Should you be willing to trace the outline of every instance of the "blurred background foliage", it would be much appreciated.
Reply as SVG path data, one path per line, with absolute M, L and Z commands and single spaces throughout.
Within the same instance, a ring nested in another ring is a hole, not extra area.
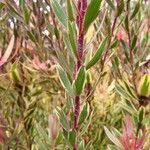
M 2 149 L 25 150 L 44 150 L 53 149 L 57 150 L 70 149 L 69 145 L 64 138 L 62 126 L 58 126 L 59 132 L 55 140 L 50 136 L 52 131 L 50 126 L 55 120 L 58 124 L 57 119 L 51 117 L 57 107 L 62 108 L 69 121 L 71 116 L 72 103 L 61 84 L 55 67 L 59 62 L 72 81 L 75 62 L 76 60 L 75 55 L 77 32 L 76 26 L 77 4 L 75 0 L 2 0 L 0 3 L 0 95 L 0 142 Z M 114 149 L 113 144 L 106 135 L 103 127 L 115 128 L 122 132 L 122 120 L 126 113 L 133 117 L 136 127 L 138 123 L 139 114 L 141 107 L 145 108 L 142 123 L 146 126 L 147 134 L 146 142 L 144 146 L 144 150 L 150 150 L 150 107 L 149 103 L 150 99 L 150 9 L 150 2 L 147 0 L 130 0 L 130 8 L 128 11 L 128 0 L 120 0 L 118 4 L 115 0 L 103 0 L 97 17 L 88 30 L 86 34 L 84 46 L 85 48 L 85 61 L 89 61 L 103 39 L 108 36 L 107 50 L 97 64 L 88 70 L 88 78 L 86 82 L 90 84 L 91 90 L 87 97 L 86 85 L 82 97 L 83 108 L 85 101 L 88 102 L 89 114 L 93 114 L 86 117 L 85 122 L 81 124 L 81 129 L 84 133 L 80 135 L 85 144 L 84 150 L 97 150 Z M 70 2 L 73 14 L 67 12 L 69 3 Z M 68 17 L 71 21 L 69 30 L 67 23 Z M 88 4 L 92 1 L 88 0 Z

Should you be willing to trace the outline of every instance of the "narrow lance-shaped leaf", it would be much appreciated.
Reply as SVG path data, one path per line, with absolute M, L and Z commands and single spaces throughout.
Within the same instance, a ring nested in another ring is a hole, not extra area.
M 4 2 L 3 0 L 0 4 L 0 10 L 5 6 Z
M 18 20 L 22 22 L 23 22 L 23 19 L 21 14 L 20 13 L 19 9 L 16 9 L 16 6 L 14 4 L 10 3 L 8 2 L 10 1 L 5 1 L 6 3 L 6 5 L 9 9 L 9 14 L 13 17 L 14 17 Z
M 99 12 L 100 7 L 102 0 L 91 0 L 91 1 L 88 7 L 85 15 L 84 26 L 84 30 L 86 33 L 88 29 L 91 24 L 96 18 Z
M 117 16 L 120 16 L 122 13 L 124 9 L 124 1 L 123 0 L 118 4 L 117 9 Z
M 81 112 L 79 120 L 79 124 L 82 124 L 87 117 L 88 117 L 89 113 L 89 104 L 87 103 L 83 108 L 82 112 Z
M 85 150 L 85 145 L 83 140 L 79 143 L 78 150 Z
M 35 44 L 37 41 L 37 40 L 34 33 L 33 32 L 29 32 L 28 30 L 27 35 L 29 36 L 30 40 L 34 42 Z
M 149 94 L 150 81 L 149 80 L 149 75 L 145 75 L 141 80 L 142 85 L 141 83 L 140 95 L 141 94 L 143 96 L 145 96 Z
M 70 21 L 74 21 L 73 10 L 72 4 L 71 0 L 67 0 L 67 6 L 68 20 Z
M 66 29 L 67 27 L 67 17 L 64 11 L 63 10 L 63 9 L 60 5 L 57 0 L 52 0 L 52 6 L 53 10 L 55 13 L 55 14 L 60 22 L 61 24 L 62 22 L 62 24 Z
M 110 7 L 111 7 L 114 11 L 115 7 L 112 1 L 110 0 L 106 0 L 106 1 Z
M 70 21 L 68 24 L 68 29 L 69 29 L 68 33 L 69 31 L 69 36 L 70 44 L 71 44 L 74 55 L 77 56 L 77 46 L 75 38 L 74 28 L 73 23 L 72 25 Z
M 78 73 L 77 78 L 75 81 L 74 85 L 75 87 L 75 91 L 77 95 L 80 95 L 84 87 L 85 79 L 86 75 L 86 71 L 84 66 L 82 67 L 81 67 Z
M 133 19 L 138 12 L 140 8 L 140 3 L 139 1 L 136 5 L 134 10 L 130 18 L 131 19 Z
M 1 66 L 5 63 L 6 63 L 12 52 L 14 44 L 15 38 L 16 37 L 12 36 L 8 46 L 4 54 L 0 60 L 0 66 Z
M 134 35 L 133 40 L 132 38 L 131 49 L 134 49 L 136 47 L 137 39 L 137 35 Z
M 56 109 L 56 113 L 58 116 L 61 124 L 63 128 L 67 131 L 71 130 L 70 129 L 70 126 L 68 121 L 62 109 L 58 107 Z
M 64 39 L 63 39 L 68 52 L 69 56 L 75 60 L 76 58 L 74 54 L 74 52 L 70 42 L 69 35 L 65 33 L 64 35 Z
M 24 9 L 24 18 L 26 23 L 29 24 L 30 16 L 31 14 L 28 9 L 24 6 L 23 11 Z
M 69 141 L 72 146 L 74 146 L 76 141 L 76 134 L 75 130 L 71 130 L 73 131 L 70 131 L 69 136 Z
M 60 65 L 58 65 L 57 68 L 60 79 L 61 82 L 63 86 L 70 96 L 73 97 L 74 95 L 74 91 L 69 79 L 68 78 L 68 77 L 66 73 Z
M 143 120 L 145 112 L 145 109 L 142 107 L 139 112 L 139 117 L 138 115 L 139 119 L 139 123 L 141 123 Z
M 86 66 L 86 69 L 89 69 L 90 68 L 97 63 L 100 59 L 104 50 L 105 50 L 105 47 L 107 42 L 107 38 L 106 37 L 100 45 L 98 49 L 95 54 Z
M 45 131 L 41 126 L 40 124 L 36 124 L 36 129 L 40 136 L 42 136 L 42 137 L 46 142 L 50 142 L 50 138 L 49 137 Z
M 117 92 L 123 97 L 127 99 L 131 98 L 130 97 L 130 96 L 122 86 L 118 84 L 116 84 L 115 87 Z
M 12 66 L 11 71 L 11 76 L 13 80 L 13 81 L 18 82 L 22 81 L 21 80 L 21 78 L 18 70 L 17 67 L 16 63 L 15 62 Z
M 110 150 L 121 150 L 116 147 L 117 146 L 112 145 L 108 145 L 107 149 Z
M 123 148 L 122 145 L 118 139 L 107 129 L 108 128 L 104 126 L 104 128 L 105 132 L 108 137 L 114 144 L 120 148 Z

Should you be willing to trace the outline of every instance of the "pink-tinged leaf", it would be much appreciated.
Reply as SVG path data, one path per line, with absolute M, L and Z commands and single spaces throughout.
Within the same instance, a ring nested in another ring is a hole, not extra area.
M 37 55 L 34 55 L 34 58 L 33 63 L 38 66 L 40 64 L 39 59 Z
M 0 49 L 0 58 L 1 60 L 2 53 L 2 49 Z
M 142 137 L 140 138 L 142 139 L 137 140 L 136 143 L 136 150 L 141 150 L 141 149 L 144 145 L 146 137 L 146 130 L 144 130 L 143 133 Z
M 39 60 L 39 59 L 37 55 L 34 55 L 33 63 L 33 67 L 38 70 L 42 69 L 40 70 L 45 70 L 49 67 L 47 67 L 47 63 L 44 61 L 41 63 Z
M 123 133 L 121 138 L 121 142 L 124 148 L 124 150 L 129 150 L 129 146 L 131 150 L 135 150 L 134 147 L 136 140 L 136 136 L 135 138 L 134 132 L 132 120 L 130 116 L 128 115 L 126 116 L 125 116 L 124 120 Z
M 132 121 L 131 117 L 127 115 L 128 116 L 125 116 L 124 122 L 123 133 L 121 137 L 120 138 L 120 143 L 121 141 L 123 148 L 124 146 L 124 150 L 141 150 L 142 146 L 143 147 L 145 140 L 146 135 L 146 131 L 144 131 L 142 136 L 141 139 L 137 139 L 137 137 L 135 135 Z
M 16 38 L 15 43 L 15 49 L 11 58 L 12 59 L 16 56 L 19 49 L 19 40 L 20 39 Z
M 127 39 L 127 33 L 124 31 L 119 31 L 117 34 L 117 39 L 120 40 L 127 41 L 128 37 Z
M 49 130 L 49 135 L 52 140 L 55 140 L 58 134 L 60 126 L 59 128 L 59 124 L 57 116 L 53 114 L 50 114 L 48 118 Z
M 132 121 L 130 116 L 126 115 L 128 116 L 125 116 L 124 122 L 123 135 L 123 136 L 132 137 L 134 136 L 133 127 Z
M 0 66 L 1 66 L 5 63 L 6 63 L 12 52 L 14 45 L 15 38 L 16 37 L 12 36 L 8 46 L 3 56 L 1 57 L 0 62 Z
M 0 130 L 0 144 L 3 144 L 6 139 L 6 136 L 4 131 L 1 127 Z

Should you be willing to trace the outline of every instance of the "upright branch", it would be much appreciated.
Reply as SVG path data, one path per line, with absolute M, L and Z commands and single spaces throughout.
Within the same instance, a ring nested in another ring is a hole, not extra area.
M 126 26 L 127 30 L 126 28 L 127 32 L 128 40 L 128 45 L 130 52 L 130 62 L 132 73 L 132 80 L 135 91 L 137 94 L 137 89 L 135 79 L 136 77 L 134 69 L 134 52 L 132 48 L 132 44 L 131 41 L 132 43 L 131 38 L 131 31 L 130 26 L 131 28 L 130 23 L 130 1 L 132 0 L 128 0 L 126 6 L 126 16 L 128 24 L 127 28 Z
M 78 47 L 78 53 L 77 68 L 77 72 L 78 70 L 82 64 L 83 60 L 83 53 L 84 47 L 83 49 L 84 37 L 84 30 L 83 23 L 85 14 L 87 7 L 87 0 L 78 0 L 78 10 L 77 21 L 76 21 L 78 29 L 78 39 L 77 43 Z
M 84 45 L 83 47 L 84 43 L 84 26 L 83 26 L 85 14 L 87 7 L 87 0 L 78 0 L 78 4 L 77 2 L 78 8 L 78 13 L 76 21 L 78 29 L 78 35 L 77 44 L 78 52 L 76 66 L 76 70 L 75 75 L 77 75 L 77 73 L 80 67 L 82 66 L 84 58 L 83 53 L 84 55 Z M 76 95 L 75 97 L 75 101 L 74 116 L 74 120 L 73 127 L 77 132 L 78 130 L 78 123 L 80 111 L 80 95 Z M 76 149 L 75 147 L 74 149 Z

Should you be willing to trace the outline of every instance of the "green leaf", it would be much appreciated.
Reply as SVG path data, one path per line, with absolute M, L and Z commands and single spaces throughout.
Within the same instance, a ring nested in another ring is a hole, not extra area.
M 68 78 L 67 74 L 66 73 L 60 65 L 58 65 L 57 68 L 60 80 L 63 86 L 70 96 L 73 97 L 74 95 L 74 91 L 70 81 Z
M 43 150 L 48 150 L 48 147 L 44 144 L 46 143 L 43 143 L 42 139 L 41 139 L 36 136 L 35 137 L 35 142 L 38 148 L 38 149 Z
M 105 38 L 100 45 L 95 54 L 87 65 L 86 68 L 87 69 L 91 68 L 91 67 L 97 63 L 100 59 L 102 55 L 103 51 L 104 52 L 107 41 L 107 38 Z
M 129 83 L 126 81 L 124 81 L 125 86 L 127 91 L 128 91 L 128 96 L 129 94 L 132 98 L 137 99 L 136 95 L 135 95 L 134 91 L 131 87 Z
M 61 124 L 64 129 L 68 132 L 70 131 L 70 126 L 68 121 L 62 109 L 58 107 L 56 109 L 56 113 L 59 118 Z
M 54 33 L 56 37 L 56 39 L 59 39 L 59 32 L 56 26 L 54 29 Z
M 112 49 L 118 46 L 118 41 L 116 39 L 113 44 L 112 42 L 112 44 L 110 48 L 111 49 Z
M 130 18 L 131 19 L 133 19 L 138 12 L 140 8 L 140 3 L 139 1 L 136 5 L 134 10 Z
M 31 14 L 26 7 L 25 5 L 23 9 L 24 11 L 24 16 L 26 24 L 29 24 L 30 16 Z
M 106 1 L 110 7 L 111 7 L 114 11 L 115 7 L 112 1 L 110 0 L 106 0 Z
M 129 30 L 129 22 L 128 17 L 127 15 L 124 21 L 125 25 L 125 28 L 128 32 Z
M 123 148 L 119 140 L 107 129 L 108 128 L 104 126 L 104 129 L 107 136 L 114 144 L 120 148 Z
M 113 69 L 118 69 L 119 65 L 119 61 L 117 56 L 116 55 L 112 61 Z
M 6 5 L 4 3 L 0 3 L 0 10 L 4 8 L 3 7 Z
M 118 93 L 123 97 L 127 99 L 131 98 L 130 97 L 130 96 L 125 90 L 123 87 L 117 84 L 116 83 L 115 87 Z
M 92 57 L 93 49 L 89 49 L 85 57 L 86 57 L 85 60 L 85 66 L 88 64 Z
M 36 124 L 36 129 L 40 136 L 48 143 L 50 143 L 51 142 L 49 137 L 47 133 L 45 132 L 44 128 L 41 128 L 43 127 L 39 124 Z
M 50 24 L 50 23 L 46 17 L 45 19 L 46 25 L 49 32 L 53 34 L 52 35 L 54 34 L 54 26 Z
M 11 71 L 11 75 L 13 79 L 13 81 L 18 82 L 22 81 L 21 80 L 21 78 L 19 74 L 19 71 L 18 71 L 16 63 L 15 62 L 12 66 Z
M 119 3 L 118 7 L 117 5 L 117 16 L 120 16 L 122 13 L 124 9 L 124 0 L 121 0 Z
M 34 34 L 34 33 L 28 31 L 27 33 L 31 41 L 35 43 L 37 42 L 37 40 Z
M 79 133 L 82 135 L 87 131 L 91 123 L 93 115 L 93 111 L 91 111 L 90 116 L 89 114 L 88 119 L 84 125 L 83 123 L 83 127 L 81 132 Z
M 85 144 L 83 140 L 79 143 L 78 150 L 85 150 Z
M 84 30 L 86 33 L 88 29 L 91 24 L 96 18 L 99 12 L 100 7 L 102 0 L 91 0 L 91 1 L 88 7 L 85 15 L 84 26 Z
M 76 140 L 76 133 L 73 129 L 71 132 L 70 130 L 69 136 L 69 140 L 70 144 L 74 147 Z
M 19 0 L 19 6 L 23 7 L 25 5 L 25 1 L 23 0 Z
M 118 149 L 116 146 L 112 145 L 108 145 L 108 150 L 120 150 L 122 149 Z
M 148 79 L 148 76 L 146 74 L 143 78 L 144 81 L 143 81 L 140 92 L 140 95 L 145 96 L 149 93 L 149 89 L 150 83 Z
M 82 111 L 80 115 L 79 121 L 79 125 L 81 125 L 88 116 L 89 112 L 89 104 L 87 102 L 84 106 Z
M 72 2 L 71 0 L 67 0 L 67 8 L 68 16 L 68 20 L 73 21 L 74 21 L 73 11 Z
M 73 69 L 71 68 L 70 67 L 68 63 L 68 61 L 66 61 L 66 58 L 62 52 L 63 51 L 58 50 L 54 51 L 56 52 L 59 64 L 61 64 L 61 65 L 65 71 L 70 75 L 68 76 L 72 76 L 72 74 L 73 74 L 71 70 Z
M 137 40 L 137 36 L 135 34 L 132 40 L 131 46 L 131 50 L 133 50 L 135 48 Z
M 12 17 L 14 17 L 18 20 L 22 22 L 23 22 L 23 19 L 20 13 L 16 10 L 14 6 L 7 1 L 6 0 L 6 5 L 9 9 L 10 10 L 9 13 Z
M 140 109 L 139 116 L 139 122 L 140 124 L 143 120 L 145 112 L 144 108 L 143 107 Z
M 56 145 L 58 145 L 62 142 L 63 138 L 63 134 L 60 132 L 59 132 L 55 142 Z
M 63 135 L 66 143 L 69 148 L 72 149 L 72 145 L 70 144 L 69 137 L 69 132 L 68 132 L 65 130 L 63 130 Z
M 55 14 L 62 25 L 66 28 L 67 28 L 67 17 L 63 9 L 60 5 L 57 0 L 52 0 L 52 7 Z
M 77 55 L 77 45 L 75 36 L 75 32 L 74 29 L 75 31 L 73 24 L 70 22 L 68 22 L 69 36 L 69 40 L 72 47 L 73 52 L 76 57 Z
M 74 51 L 70 42 L 69 35 L 66 33 L 64 33 L 64 38 L 63 39 L 69 55 L 75 62 L 76 59 L 76 55 L 75 57 Z
M 77 76 L 77 77 L 74 83 L 75 89 L 76 94 L 79 95 L 80 95 L 84 87 L 86 74 L 86 71 L 84 66 L 82 66 L 79 70 Z
M 125 101 L 121 101 L 119 104 L 120 109 L 121 108 L 130 114 L 134 116 L 138 114 L 136 114 L 137 112 L 137 111 L 133 104 L 128 100 L 123 100 Z

